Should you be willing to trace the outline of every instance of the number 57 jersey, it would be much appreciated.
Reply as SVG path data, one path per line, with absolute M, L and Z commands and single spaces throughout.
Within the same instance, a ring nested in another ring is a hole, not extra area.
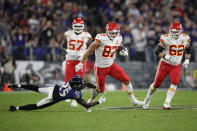
M 82 32 L 82 33 L 77 35 L 73 30 L 69 30 L 65 32 L 64 35 L 66 37 L 67 41 L 67 48 L 68 46 L 66 58 L 68 60 L 79 60 L 80 58 L 85 52 L 87 48 L 87 42 L 90 38 L 91 41 L 92 37 L 91 34 L 87 32 Z
M 191 40 L 189 36 L 186 34 L 181 34 L 177 40 L 172 38 L 169 34 L 163 34 L 165 35 L 161 35 L 160 39 L 160 43 L 164 44 L 166 48 L 165 47 L 164 53 L 167 55 L 174 56 L 176 57 L 176 61 L 175 63 L 171 63 L 171 62 L 166 60 L 162 58 L 162 60 L 171 65 L 176 65 L 180 64 L 183 56 L 183 51 L 184 53 L 185 48 L 189 47 L 189 44 Z
M 95 36 L 95 40 L 96 40 L 100 41 L 100 46 L 95 51 L 95 55 L 96 59 L 95 64 L 97 67 L 103 68 L 108 67 L 112 65 L 114 60 L 114 54 L 115 54 L 117 49 L 120 45 L 122 41 L 122 37 L 123 36 L 119 35 L 113 40 L 110 40 L 106 34 L 104 33 L 102 34 L 97 34 L 96 38 Z

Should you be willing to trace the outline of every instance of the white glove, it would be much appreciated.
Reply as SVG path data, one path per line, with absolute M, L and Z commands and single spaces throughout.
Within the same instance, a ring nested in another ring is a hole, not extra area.
M 102 95 L 98 101 L 99 101 L 99 104 L 105 103 L 105 97 L 103 96 Z
M 189 63 L 189 59 L 185 59 L 184 63 L 183 64 L 184 68 L 188 68 Z
M 78 72 L 79 70 L 83 71 L 83 65 L 84 64 L 80 63 L 76 65 L 75 68 L 75 72 Z
M 165 55 L 164 59 L 165 59 L 173 63 L 176 63 L 176 59 L 177 61 L 176 56 Z
M 125 49 L 123 49 L 118 53 L 122 56 L 128 56 L 128 52 L 127 48 L 123 48 Z

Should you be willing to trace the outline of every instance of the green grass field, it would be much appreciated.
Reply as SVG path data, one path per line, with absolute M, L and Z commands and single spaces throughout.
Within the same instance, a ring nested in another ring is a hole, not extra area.
M 25 111 L 9 112 L 7 111 L 10 104 L 17 105 L 23 105 L 37 102 L 45 96 L 37 93 L 29 92 L 22 92 L 0 93 L 0 131 L 197 131 L 197 91 L 177 91 L 173 101 L 172 100 L 172 105 L 175 109 L 168 111 L 161 110 L 166 94 L 166 90 L 162 91 L 160 90 L 154 94 L 153 98 L 150 105 L 151 109 L 147 110 L 143 110 L 141 107 L 135 108 L 130 105 L 129 98 L 125 92 L 119 91 L 107 92 L 106 99 L 106 103 L 94 107 L 91 113 L 86 112 L 84 107 L 80 106 L 77 108 L 70 107 L 70 104 L 63 101 L 53 106 L 43 109 L 35 111 Z M 143 100 L 145 95 L 146 95 L 146 91 L 139 90 L 135 92 L 138 99 Z M 84 91 L 84 98 L 87 100 L 90 95 L 90 91 Z M 122 109 L 106 109 L 110 107 L 117 107 Z

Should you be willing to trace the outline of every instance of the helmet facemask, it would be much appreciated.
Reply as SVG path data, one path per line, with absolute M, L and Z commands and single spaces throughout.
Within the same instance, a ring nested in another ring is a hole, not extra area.
M 82 33 L 84 28 L 84 24 L 73 24 L 72 27 L 75 33 Z
M 106 31 L 108 37 L 112 40 L 114 40 L 117 36 L 119 34 L 119 30 L 115 30 L 111 31 Z
M 182 31 L 182 27 L 180 23 L 178 22 L 174 22 L 170 27 L 169 31 L 172 38 L 177 39 L 178 39 Z
M 119 27 L 115 22 L 111 22 L 107 24 L 106 29 L 106 33 L 110 40 L 114 40 L 119 34 L 120 32 Z
M 78 34 L 83 32 L 84 27 L 84 23 L 82 19 L 80 18 L 76 18 L 72 23 L 72 27 L 75 33 L 79 33 Z

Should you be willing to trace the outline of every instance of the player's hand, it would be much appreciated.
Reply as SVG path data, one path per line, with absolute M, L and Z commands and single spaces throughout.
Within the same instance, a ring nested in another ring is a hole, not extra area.
M 76 65 L 75 68 L 75 72 L 78 72 L 79 70 L 83 71 L 83 65 L 84 64 L 80 63 Z
M 123 49 L 118 53 L 122 56 L 128 56 L 128 52 L 127 48 L 123 48 L 125 49 Z
M 176 56 L 165 55 L 164 59 L 165 59 L 173 63 L 176 63 L 176 59 L 177 61 Z
M 185 59 L 184 64 L 183 62 L 183 66 L 186 70 L 188 67 L 189 63 L 189 59 Z
M 99 103 L 100 104 L 105 103 L 105 99 L 106 100 L 104 96 L 101 96 L 99 100 L 98 99 Z

